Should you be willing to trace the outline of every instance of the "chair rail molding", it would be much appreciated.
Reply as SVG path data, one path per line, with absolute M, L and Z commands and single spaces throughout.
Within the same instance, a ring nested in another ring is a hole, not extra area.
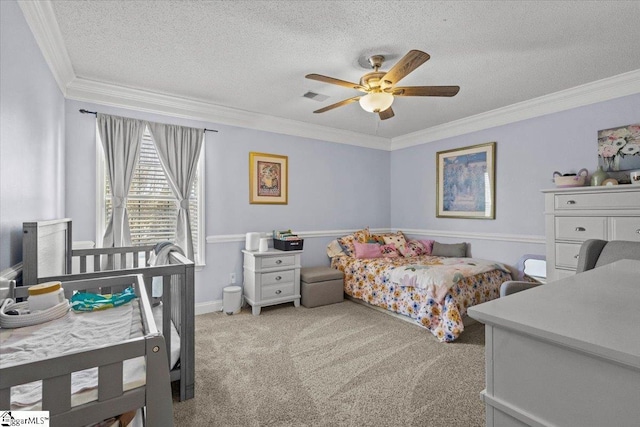
M 413 229 L 407 229 L 399 228 L 398 230 L 407 235 L 418 235 L 430 237 L 440 237 L 459 238 L 471 240 L 486 240 L 508 242 L 525 243 L 544 244 L 546 243 L 545 236 L 541 235 L 520 235 L 501 233 L 484 233 L 461 231 L 439 230 Z
M 395 228 L 378 228 L 376 229 L 370 229 L 371 233 L 377 234 L 384 233 L 401 231 L 406 235 L 416 235 L 430 237 L 437 237 L 460 238 L 471 240 L 486 240 L 508 242 L 546 244 L 545 236 L 541 235 L 520 235 L 501 233 L 483 233 L 459 231 Z M 306 231 L 296 232 L 297 235 L 303 238 L 337 237 L 353 233 L 356 229 L 343 229 L 341 230 L 330 230 Z M 246 238 L 246 234 L 229 234 L 227 235 L 211 235 L 206 237 L 206 244 L 216 244 L 236 242 L 244 242 Z M 272 232 L 261 232 L 261 236 L 271 238 Z
M 333 237 L 337 237 L 349 234 L 360 229 L 343 229 L 341 230 L 328 230 L 295 232 L 299 237 L 306 238 Z M 228 235 L 215 235 L 207 236 L 206 241 L 209 244 L 214 244 L 236 242 L 244 242 L 246 238 L 246 234 L 232 234 Z M 378 234 L 390 232 L 393 230 L 386 228 L 379 228 L 377 229 L 370 229 L 370 232 Z M 266 232 L 260 232 L 263 237 L 271 238 L 272 234 L 271 230 Z

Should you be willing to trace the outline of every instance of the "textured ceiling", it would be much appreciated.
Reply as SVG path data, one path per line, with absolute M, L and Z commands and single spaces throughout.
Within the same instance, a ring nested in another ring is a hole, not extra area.
M 99 1 L 53 1 L 52 6 L 77 77 L 209 102 L 213 104 L 345 130 L 392 138 L 630 71 L 640 69 L 640 1 L 532 1 L 504 2 L 460 1 L 456 2 L 402 1 Z M 367 71 L 358 62 L 367 56 L 380 53 L 389 57 L 385 70 L 412 48 L 429 52 L 432 58 L 403 80 L 401 85 L 460 85 L 460 93 L 452 98 L 397 97 L 393 106 L 396 116 L 383 122 L 354 103 L 322 114 L 312 114 L 317 109 L 359 94 L 354 90 L 304 79 L 305 74 L 317 73 L 355 82 Z M 330 97 L 320 103 L 301 96 L 310 90 Z

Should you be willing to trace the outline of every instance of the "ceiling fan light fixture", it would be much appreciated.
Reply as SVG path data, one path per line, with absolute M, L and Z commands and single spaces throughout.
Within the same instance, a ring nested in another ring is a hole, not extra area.
M 373 92 L 375 93 L 370 93 L 364 96 L 360 97 L 359 102 L 361 107 L 366 111 L 375 113 L 384 111 L 388 109 L 392 105 L 394 98 L 392 94 L 383 92 Z

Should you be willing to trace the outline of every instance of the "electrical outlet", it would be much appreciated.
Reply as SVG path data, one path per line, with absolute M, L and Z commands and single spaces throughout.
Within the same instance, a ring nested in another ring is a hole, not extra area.
M 236 282 L 236 274 L 234 273 L 230 273 L 230 283 L 235 284 Z

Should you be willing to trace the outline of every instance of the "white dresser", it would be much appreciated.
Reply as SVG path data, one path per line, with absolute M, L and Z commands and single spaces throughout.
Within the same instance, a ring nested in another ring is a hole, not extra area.
M 244 272 L 244 295 L 245 301 L 252 306 L 252 315 L 259 315 L 262 307 L 289 302 L 293 302 L 295 307 L 299 307 L 301 295 L 300 290 L 300 274 L 302 250 L 288 251 L 282 251 L 270 248 L 268 252 L 260 252 L 243 250 L 244 256 L 243 268 Z
M 578 256 L 581 243 L 588 239 L 617 240 L 640 241 L 640 185 L 620 185 L 618 186 L 583 187 L 543 190 L 545 198 L 546 257 L 547 261 L 547 282 L 574 275 L 578 262 Z
M 485 347 L 486 389 L 480 394 L 486 406 L 486 426 L 556 426 L 599 427 L 606 426 L 635 427 L 640 425 L 640 306 L 640 261 L 622 260 L 580 274 L 469 308 L 468 315 L 485 324 Z

